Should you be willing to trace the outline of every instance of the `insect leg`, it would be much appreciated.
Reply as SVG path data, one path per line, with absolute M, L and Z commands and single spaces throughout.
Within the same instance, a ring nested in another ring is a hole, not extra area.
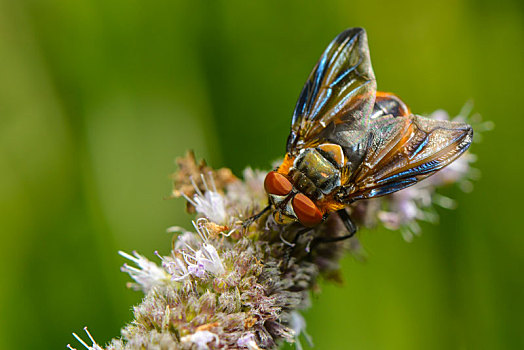
M 349 215 L 345 209 L 341 209 L 336 212 L 349 233 L 343 236 L 335 237 L 319 237 L 315 239 L 315 244 L 322 243 L 327 243 L 336 242 L 348 239 L 354 236 L 357 231 L 357 227 L 355 225 L 351 220 Z
M 283 266 L 288 266 L 290 260 L 295 251 L 297 244 L 298 241 L 300 237 L 301 236 L 311 230 L 311 228 L 307 227 L 296 232 L 295 236 L 292 242 L 287 242 L 288 247 L 287 248 L 284 253 L 284 257 L 285 265 Z
M 271 209 L 271 204 L 268 204 L 263 210 L 256 214 L 252 216 L 245 220 L 242 224 L 243 228 L 246 229 L 254 222 L 260 218 L 262 216 L 268 211 Z
M 349 215 L 345 209 L 337 210 L 337 215 L 338 213 L 339 217 L 348 231 L 348 234 L 339 238 L 345 239 L 350 238 L 356 233 L 357 229 L 355 225 L 351 220 L 350 216 Z

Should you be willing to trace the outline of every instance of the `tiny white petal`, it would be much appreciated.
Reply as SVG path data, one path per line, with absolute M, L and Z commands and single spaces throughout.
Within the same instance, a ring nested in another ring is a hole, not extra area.
M 240 347 L 246 348 L 250 350 L 258 350 L 260 349 L 255 340 L 255 336 L 252 332 L 248 332 L 237 340 L 237 345 Z
M 203 331 L 198 331 L 192 334 L 182 337 L 181 340 L 184 343 L 191 343 L 195 345 L 198 350 L 205 350 L 209 349 L 208 343 L 214 340 L 217 347 L 219 343 L 219 337 L 214 333 L 205 330 Z
M 118 251 L 120 255 L 134 262 L 138 267 L 138 268 L 124 264 L 121 270 L 129 274 L 132 279 L 136 281 L 138 285 L 134 286 L 146 292 L 158 284 L 165 284 L 170 280 L 171 276 L 165 269 L 152 262 L 135 252 L 133 252 L 134 256 L 128 254 L 122 251 Z
M 84 327 L 84 330 L 88 336 L 88 337 L 92 343 L 92 345 L 90 346 L 85 342 L 84 342 L 82 338 L 79 337 L 76 333 L 72 333 L 73 335 L 86 349 L 91 350 L 102 350 L 103 348 L 95 342 L 94 338 L 92 336 L 88 330 L 87 327 Z M 70 343 L 66 346 L 70 349 L 72 349 L 76 350 L 75 348 L 71 347 Z
M 206 254 L 209 258 L 209 260 L 205 262 L 206 267 L 209 271 L 215 275 L 221 275 L 225 273 L 225 269 L 222 263 L 222 261 L 215 247 L 210 244 L 204 242 L 203 247 L 204 249 L 207 254 Z
M 226 197 L 218 192 L 213 179 L 210 174 L 211 184 L 211 189 L 208 185 L 203 174 L 201 177 L 206 192 L 202 193 L 196 183 L 191 179 L 195 192 L 192 198 L 189 197 L 183 194 L 184 198 L 194 206 L 197 212 L 203 215 L 211 221 L 220 225 L 228 225 L 229 217 L 227 209 Z
M 198 195 L 198 194 L 193 197 L 193 202 L 194 200 L 196 210 L 212 221 L 218 224 L 223 225 L 227 224 L 227 220 L 228 216 L 226 209 L 226 205 L 225 200 L 223 196 L 217 192 L 211 191 L 207 191 L 203 196 Z
M 297 311 L 293 311 L 291 314 L 291 318 L 290 323 L 291 327 L 295 333 L 296 349 L 301 350 L 302 348 L 299 339 L 300 334 L 303 334 L 310 347 L 313 347 L 312 337 L 306 332 L 306 322 L 303 316 Z
M 429 116 L 433 119 L 438 120 L 449 120 L 450 118 L 448 112 L 444 110 L 440 109 L 435 111 Z

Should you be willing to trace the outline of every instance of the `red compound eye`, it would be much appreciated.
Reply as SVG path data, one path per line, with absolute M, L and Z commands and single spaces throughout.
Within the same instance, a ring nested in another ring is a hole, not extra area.
M 303 194 L 299 192 L 293 199 L 292 204 L 296 215 L 302 225 L 309 227 L 315 226 L 322 221 L 323 215 L 313 201 Z
M 286 177 L 281 174 L 274 171 L 270 171 L 266 176 L 264 183 L 264 187 L 267 193 L 275 195 L 284 196 L 290 193 L 292 189 L 292 185 Z

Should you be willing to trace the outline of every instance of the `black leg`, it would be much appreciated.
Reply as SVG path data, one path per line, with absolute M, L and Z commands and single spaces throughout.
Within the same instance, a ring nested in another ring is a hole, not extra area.
M 271 209 L 271 204 L 270 204 L 263 209 L 263 210 L 256 214 L 252 216 L 245 220 L 242 224 L 243 228 L 247 228 L 248 227 L 254 222 L 257 220 L 268 211 Z
M 287 266 L 291 257 L 295 251 L 296 245 L 300 236 L 307 232 L 311 230 L 311 228 L 303 228 L 296 233 L 294 238 L 292 242 L 284 242 L 288 247 L 285 252 L 284 255 L 285 266 Z
M 292 242 L 292 246 L 294 247 L 298 241 L 298 240 L 300 237 L 302 235 L 307 232 L 311 230 L 312 229 L 308 227 L 304 227 L 306 228 L 303 228 L 296 233 L 294 238 Z
M 349 234 L 343 236 L 335 237 L 320 237 L 315 240 L 315 243 L 325 243 L 336 242 L 348 239 L 354 236 L 357 231 L 355 224 L 351 220 L 349 215 L 345 209 L 341 209 L 341 210 L 336 211 L 347 230 Z
M 351 220 L 350 216 L 349 215 L 345 209 L 342 209 L 337 211 L 337 213 L 348 231 L 348 234 L 342 237 L 349 238 L 350 238 L 357 232 L 357 228 L 355 225 Z

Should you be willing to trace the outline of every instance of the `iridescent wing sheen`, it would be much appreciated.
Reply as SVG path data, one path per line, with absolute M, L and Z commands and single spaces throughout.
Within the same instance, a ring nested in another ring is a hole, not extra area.
M 330 44 L 324 52 L 309 77 L 300 95 L 293 115 L 291 131 L 287 143 L 287 152 L 294 153 L 300 149 L 312 146 L 320 142 L 323 137 L 321 133 L 330 125 L 343 124 L 349 124 L 352 130 L 365 132 L 368 126 L 369 116 L 372 111 L 375 99 L 376 83 L 370 59 L 366 33 L 363 28 L 351 28 L 338 35 Z
M 348 174 L 346 183 L 343 187 L 344 193 L 342 201 L 349 203 L 359 199 L 370 198 L 389 194 L 410 186 L 436 172 L 452 162 L 467 150 L 472 140 L 473 131 L 470 125 L 458 122 L 435 120 L 414 115 L 402 116 L 385 115 L 371 120 L 366 150 L 362 162 L 352 174 Z

